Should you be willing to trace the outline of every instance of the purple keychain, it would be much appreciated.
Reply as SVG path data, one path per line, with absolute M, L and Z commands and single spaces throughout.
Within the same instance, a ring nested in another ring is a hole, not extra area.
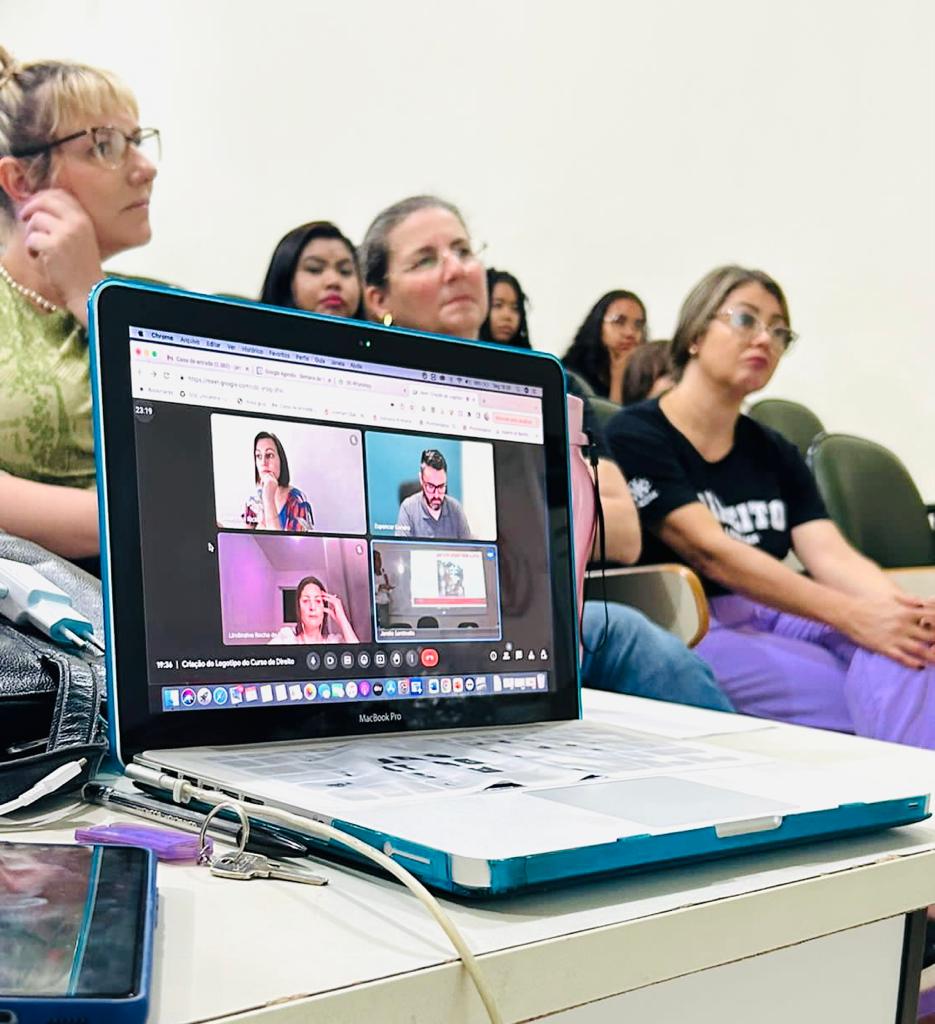
M 198 861 L 201 856 L 210 856 L 213 846 L 211 838 L 207 836 L 203 842 L 196 836 L 178 831 L 151 826 L 120 823 L 112 823 L 75 831 L 74 837 L 77 842 L 86 843 L 143 847 L 152 850 L 160 861 Z

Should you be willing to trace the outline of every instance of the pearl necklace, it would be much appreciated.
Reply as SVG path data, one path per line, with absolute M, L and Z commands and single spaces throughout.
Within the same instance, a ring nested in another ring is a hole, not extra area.
M 60 311 L 60 307 L 48 300 L 37 292 L 22 285 L 13 279 L 6 267 L 0 261 L 0 277 L 13 289 L 20 294 L 34 303 L 47 313 L 55 313 Z

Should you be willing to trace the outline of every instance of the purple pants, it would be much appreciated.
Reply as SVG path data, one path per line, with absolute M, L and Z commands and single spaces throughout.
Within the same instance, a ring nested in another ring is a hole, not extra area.
M 734 594 L 710 599 L 711 619 L 709 631 L 694 650 L 704 660 L 739 713 L 829 729 L 931 749 L 935 749 L 935 668 L 909 670 L 888 657 L 862 649 L 836 630 L 818 622 L 781 612 Z

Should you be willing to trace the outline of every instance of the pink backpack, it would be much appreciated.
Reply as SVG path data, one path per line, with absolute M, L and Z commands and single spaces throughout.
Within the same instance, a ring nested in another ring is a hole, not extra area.
M 571 395 L 567 395 L 567 410 L 569 442 L 570 476 L 571 484 L 576 587 L 579 621 L 583 612 L 585 572 L 594 541 L 597 522 L 594 483 L 585 453 L 589 440 L 584 431 L 583 422 L 584 404 L 581 398 Z

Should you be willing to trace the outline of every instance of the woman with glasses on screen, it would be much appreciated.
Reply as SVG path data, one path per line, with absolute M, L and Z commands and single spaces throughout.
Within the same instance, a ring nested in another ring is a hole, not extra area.
M 562 359 L 564 365 L 582 377 L 599 396 L 608 398 L 621 405 L 623 401 L 623 378 L 630 356 L 648 337 L 646 307 L 634 292 L 618 289 L 606 293 L 594 305 L 579 328 L 572 344 Z
M 338 316 L 364 319 L 361 280 L 354 246 L 333 223 L 325 221 L 314 221 L 292 229 L 278 243 L 271 260 L 259 299 L 264 303 Z
M 86 304 L 90 287 L 103 276 L 102 262 L 121 252 L 150 240 L 149 205 L 158 154 L 159 132 L 140 127 L 136 102 L 129 89 L 108 72 L 78 64 L 44 61 L 21 65 L 0 47 L 0 205 L 9 225 L 0 264 L 0 528 L 74 559 L 93 558 L 99 551 L 89 375 Z
M 677 384 L 663 396 L 623 410 L 607 427 L 607 443 L 628 477 L 643 523 L 647 561 L 685 561 L 701 575 L 711 602 L 711 629 L 695 650 L 707 660 L 738 711 L 935 749 L 935 601 L 905 595 L 877 566 L 852 548 L 829 519 L 810 472 L 793 444 L 739 412 L 744 400 L 767 384 L 794 338 L 786 300 L 778 284 L 763 272 L 727 265 L 709 273 L 686 298 L 672 344 L 672 365 Z M 791 548 L 806 568 L 806 577 L 781 562 Z
M 368 229 L 359 252 L 365 287 L 365 299 L 373 317 L 386 323 L 476 341 L 488 310 L 487 282 L 483 263 L 457 207 L 433 196 L 419 196 L 400 201 L 379 213 Z M 585 602 L 582 619 L 582 679 L 585 685 L 728 710 L 731 706 L 717 687 L 707 667 L 673 636 L 656 627 L 637 611 L 622 605 Z M 599 463 L 601 495 L 607 527 L 606 554 L 612 559 L 630 563 L 638 557 L 640 541 L 638 520 L 623 477 L 612 461 L 602 458 Z

